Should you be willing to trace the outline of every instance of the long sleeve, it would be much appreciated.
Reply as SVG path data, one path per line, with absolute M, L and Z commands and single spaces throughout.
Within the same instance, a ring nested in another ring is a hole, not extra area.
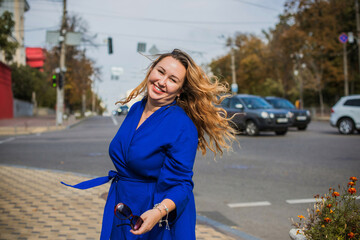
M 197 130 L 189 118 L 188 123 L 182 123 L 181 129 L 176 129 L 178 134 L 170 144 L 166 148 L 165 153 L 166 157 L 161 170 L 157 185 L 155 196 L 155 202 L 160 202 L 166 198 L 171 199 L 176 204 L 176 209 L 172 211 L 169 217 L 169 221 L 174 221 L 183 211 L 192 195 L 193 186 L 194 186 L 192 179 L 193 173 L 193 168 L 198 142 Z

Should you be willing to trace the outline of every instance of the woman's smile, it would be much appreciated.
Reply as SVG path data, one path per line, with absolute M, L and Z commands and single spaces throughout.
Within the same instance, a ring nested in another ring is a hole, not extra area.
M 155 93 L 161 94 L 165 92 L 164 90 L 163 90 L 159 87 L 154 84 L 153 85 L 153 89 Z

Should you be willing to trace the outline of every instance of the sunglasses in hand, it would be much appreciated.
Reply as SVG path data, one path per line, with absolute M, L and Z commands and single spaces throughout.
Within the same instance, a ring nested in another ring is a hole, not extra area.
M 120 224 L 116 226 L 118 227 L 122 225 L 130 225 L 133 230 L 138 230 L 141 226 L 143 222 L 143 219 L 139 216 L 137 216 L 133 215 L 131 210 L 128 206 L 123 203 L 118 203 L 115 207 L 114 212 L 115 216 L 122 220 L 126 220 L 128 219 L 130 220 L 130 224 Z

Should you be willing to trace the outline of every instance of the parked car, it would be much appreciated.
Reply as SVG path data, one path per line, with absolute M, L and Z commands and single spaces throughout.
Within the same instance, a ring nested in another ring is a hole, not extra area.
M 274 131 L 278 135 L 285 135 L 290 125 L 291 112 L 281 109 L 275 109 L 266 101 L 261 97 L 253 95 L 240 94 L 224 99 L 221 105 L 227 112 L 229 117 L 234 116 L 232 120 L 234 128 L 240 131 L 245 131 L 246 134 L 252 136 L 258 135 L 260 131 Z
M 126 115 L 128 113 L 129 109 L 130 108 L 126 105 L 123 105 L 119 107 L 115 110 L 113 110 L 113 115 L 115 116 L 122 115 Z
M 337 127 L 341 134 L 352 134 L 355 130 L 360 131 L 360 95 L 351 95 L 343 97 L 333 106 L 331 110 L 330 123 L 332 127 Z
M 311 120 L 311 115 L 309 110 L 301 109 L 297 109 L 291 102 L 286 99 L 278 97 L 273 97 L 270 96 L 263 98 L 268 102 L 276 109 L 284 109 L 290 111 L 293 115 L 291 120 L 292 124 L 290 125 L 293 127 L 297 127 L 299 131 L 300 130 L 306 130 L 307 127 Z

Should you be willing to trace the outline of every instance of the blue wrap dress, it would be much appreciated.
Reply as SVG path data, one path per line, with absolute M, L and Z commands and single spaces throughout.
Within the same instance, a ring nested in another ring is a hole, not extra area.
M 146 98 L 133 105 L 121 126 L 109 146 L 109 154 L 117 171 L 110 171 L 108 176 L 91 180 L 72 186 L 80 189 L 84 189 L 102 184 L 111 180 L 112 181 L 104 211 L 101 239 L 105 239 L 148 240 L 166 239 L 177 240 L 190 240 L 195 239 L 196 212 L 193 191 L 193 166 L 198 144 L 197 129 L 192 121 L 183 110 L 174 102 L 157 110 L 136 129 L 146 104 Z M 165 198 L 173 200 L 177 208 L 169 213 L 170 230 L 165 229 L 165 223 L 161 228 L 157 223 L 150 232 L 142 235 L 134 235 L 130 233 L 130 225 L 124 225 L 130 220 L 121 220 L 114 216 L 114 208 L 117 203 L 122 202 L 131 208 L 133 214 L 139 216 L 146 211 L 153 208 L 154 204 L 159 203 Z

